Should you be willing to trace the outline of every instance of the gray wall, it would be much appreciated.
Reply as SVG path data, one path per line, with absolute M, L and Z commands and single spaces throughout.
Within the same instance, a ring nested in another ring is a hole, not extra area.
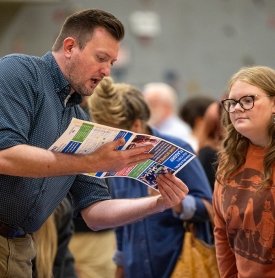
M 98 0 L 90 1 L 86 0 L 64 1 L 59 0 L 41 4 L 27 3 L 10 4 L 5 1 L 0 3 L 0 56 L 13 52 L 21 52 L 29 54 L 40 55 L 51 48 L 53 42 L 65 17 L 72 12 L 86 8 L 100 8 L 111 12 L 120 18 L 126 28 L 126 36 L 122 45 L 129 54 L 129 60 L 122 69 L 116 68 L 113 75 L 118 81 L 122 80 L 133 84 L 142 87 L 144 83 L 154 81 L 171 81 L 171 77 L 175 76 L 174 84 L 178 90 L 181 100 L 196 94 L 207 94 L 218 98 L 224 92 L 227 80 L 236 70 L 245 65 L 260 64 L 275 67 L 274 51 L 275 35 L 275 0 L 139 0 Z M 148 44 L 141 43 L 133 34 L 129 23 L 129 17 L 135 10 L 144 11 L 154 11 L 159 15 L 161 27 L 161 33 Z

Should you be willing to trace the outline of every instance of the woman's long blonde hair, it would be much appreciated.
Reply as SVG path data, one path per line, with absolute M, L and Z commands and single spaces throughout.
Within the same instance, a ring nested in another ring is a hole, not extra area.
M 245 163 L 246 155 L 250 141 L 245 137 L 241 135 L 236 131 L 231 122 L 229 117 L 229 113 L 223 113 L 223 122 L 225 129 L 225 137 L 222 145 L 222 149 L 219 153 L 219 166 L 217 172 L 217 180 L 221 182 L 229 178 L 238 169 Z M 275 71 L 269 67 L 261 66 L 255 66 L 242 68 L 233 75 L 228 84 L 228 93 L 236 81 L 242 81 L 259 88 L 269 95 L 275 97 Z M 267 151 L 265 155 L 263 163 L 264 169 L 264 177 L 263 186 L 268 186 L 272 185 L 272 169 L 275 159 L 275 127 L 274 120 L 275 114 L 270 119 L 270 123 L 268 129 L 268 134 L 270 137 L 270 143 L 267 147 Z

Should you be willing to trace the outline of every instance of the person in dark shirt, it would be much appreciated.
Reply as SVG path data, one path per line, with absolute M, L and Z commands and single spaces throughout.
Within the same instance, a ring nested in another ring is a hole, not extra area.
M 198 156 L 207 176 L 211 186 L 213 192 L 214 189 L 215 177 L 216 177 L 217 161 L 218 152 L 220 149 L 224 133 L 221 121 L 222 115 L 222 109 L 220 104 L 217 100 L 208 106 L 204 115 L 203 120 L 203 124 L 201 136 L 199 138 L 199 143 Z
M 73 197 L 74 214 L 81 214 L 89 228 L 97 230 L 121 225 L 164 210 L 179 203 L 186 195 L 188 190 L 184 183 L 172 175 L 161 175 L 158 180 L 161 196 L 132 200 L 112 200 L 105 182 L 81 173 L 91 173 L 99 171 L 115 171 L 152 157 L 149 151 L 152 146 L 143 146 L 123 152 L 116 149 L 126 142 L 122 139 L 105 144 L 92 153 L 84 155 L 53 152 L 48 149 L 66 129 L 73 118 L 89 119 L 79 105 L 83 97 L 91 95 L 98 84 L 104 77 L 110 75 L 111 68 L 117 59 L 120 43 L 124 35 L 124 27 L 116 17 L 104 10 L 90 9 L 75 13 L 66 19 L 51 51 L 40 57 L 18 54 L 8 55 L 0 59 L 0 169 L 0 193 L 1 197 L 0 208 L 0 273 L 7 277 L 32 277 L 32 262 L 36 252 L 32 234 L 37 231 L 69 192 Z

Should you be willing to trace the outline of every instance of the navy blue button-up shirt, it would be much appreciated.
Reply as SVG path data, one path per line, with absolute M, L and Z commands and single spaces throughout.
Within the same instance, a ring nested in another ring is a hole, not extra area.
M 49 52 L 40 57 L 16 54 L 6 56 L 0 59 L 0 150 L 12 147 L 16 145 L 25 144 L 48 149 L 53 143 L 65 130 L 73 117 L 87 119 L 87 116 L 78 104 L 81 102 L 81 96 L 75 92 L 67 102 L 65 100 L 70 92 L 70 86 L 60 70 L 52 54 Z M 80 210 L 99 200 L 110 199 L 107 187 L 104 181 L 83 175 L 42 178 L 28 178 L 4 175 L 0 175 L 0 221 L 13 226 L 22 228 L 27 232 L 33 232 L 37 230 L 67 194 L 70 190 L 72 194 L 76 210 Z

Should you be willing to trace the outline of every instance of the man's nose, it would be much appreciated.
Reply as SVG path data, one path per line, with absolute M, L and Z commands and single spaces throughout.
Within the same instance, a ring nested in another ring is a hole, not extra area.
M 111 70 L 111 65 L 106 63 L 103 67 L 102 66 L 101 73 L 105 76 L 110 76 Z

